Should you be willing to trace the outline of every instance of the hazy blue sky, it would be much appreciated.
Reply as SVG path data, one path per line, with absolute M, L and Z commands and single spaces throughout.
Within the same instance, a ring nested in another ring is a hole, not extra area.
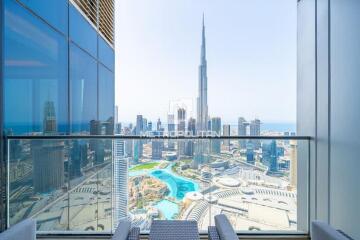
M 257 117 L 266 122 L 295 122 L 296 118 L 296 0 L 116 0 L 116 103 L 119 107 L 119 122 L 135 122 L 136 114 L 142 114 L 153 121 L 159 117 L 165 122 L 171 101 L 182 100 L 189 103 L 193 102 L 195 107 L 198 83 L 198 68 L 200 61 L 201 27 L 202 12 L 205 13 L 208 71 L 208 95 L 209 113 L 212 117 L 220 116 L 224 122 L 235 123 L 240 115 L 250 119 Z

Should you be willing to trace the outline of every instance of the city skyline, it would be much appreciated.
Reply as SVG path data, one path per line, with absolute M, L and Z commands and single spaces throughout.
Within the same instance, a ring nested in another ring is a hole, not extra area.
M 172 101 L 185 100 L 192 100 L 192 114 L 187 117 L 196 117 L 194 109 L 196 105 L 198 69 L 196 69 L 201 38 L 199 23 L 204 12 L 207 25 L 207 39 L 209 43 L 207 48 L 209 96 L 208 102 L 210 115 L 222 117 L 223 121 L 229 123 L 236 123 L 239 116 L 249 119 L 259 118 L 266 122 L 295 123 L 296 109 L 296 1 L 281 1 L 272 4 L 262 3 L 262 8 L 272 10 L 266 13 L 260 9 L 252 17 L 245 11 L 259 7 L 261 1 L 228 1 L 222 6 L 218 3 L 207 3 L 205 8 L 204 0 L 195 4 L 194 9 L 187 11 L 187 2 L 170 4 L 157 0 L 146 13 L 139 5 L 148 4 L 138 0 L 131 3 L 119 1 L 116 7 L 121 14 L 116 15 L 118 24 L 115 36 L 122 36 L 117 40 L 116 55 L 116 103 L 119 107 L 119 122 L 132 122 L 135 115 L 141 114 L 153 120 L 159 118 L 166 119 Z M 245 23 L 250 20 L 254 22 L 255 30 L 251 30 Z M 156 14 L 165 7 L 169 11 L 165 16 Z M 266 36 L 268 40 L 266 44 L 259 45 L 259 40 Z M 235 20 L 239 26 L 235 28 L 229 27 Z M 228 16 L 224 16 L 224 10 L 230 10 Z M 186 32 L 186 40 L 180 33 Z M 128 30 L 130 23 L 132 27 L 130 34 Z M 230 2 L 233 9 L 229 9 Z M 240 14 L 235 14 L 237 10 Z

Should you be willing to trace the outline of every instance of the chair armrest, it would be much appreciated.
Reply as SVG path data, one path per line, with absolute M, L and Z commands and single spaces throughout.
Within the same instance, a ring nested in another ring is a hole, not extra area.
M 220 240 L 220 237 L 215 226 L 209 226 L 208 229 L 209 240 Z
M 130 231 L 127 239 L 130 240 L 139 240 L 140 238 L 140 228 L 138 227 L 132 227 Z

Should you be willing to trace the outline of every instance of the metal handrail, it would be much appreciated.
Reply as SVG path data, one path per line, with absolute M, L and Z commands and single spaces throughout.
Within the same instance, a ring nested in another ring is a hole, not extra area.
M 130 135 L 9 135 L 3 137 L 7 140 L 61 140 L 84 139 L 95 139 L 122 140 L 120 139 L 127 140 L 150 140 L 154 139 L 161 140 L 183 140 L 181 139 L 190 140 L 202 139 L 217 140 L 310 140 L 313 138 L 309 136 L 207 136 L 166 136 Z

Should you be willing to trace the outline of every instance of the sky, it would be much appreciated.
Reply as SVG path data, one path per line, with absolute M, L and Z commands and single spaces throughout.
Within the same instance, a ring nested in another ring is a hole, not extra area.
M 185 105 L 189 113 L 187 117 L 196 116 L 196 100 L 198 88 L 198 69 L 200 62 L 200 55 L 202 20 L 203 12 L 205 16 L 208 74 L 208 103 L 210 117 L 221 117 L 223 123 L 235 124 L 240 116 L 249 120 L 258 118 L 265 122 L 295 123 L 296 117 L 296 0 L 125 0 L 115 0 L 115 52 L 116 56 L 115 83 L 115 100 L 119 110 L 119 122 L 136 122 L 136 115 L 140 114 L 154 122 L 159 118 L 166 123 L 166 116 L 178 106 Z

